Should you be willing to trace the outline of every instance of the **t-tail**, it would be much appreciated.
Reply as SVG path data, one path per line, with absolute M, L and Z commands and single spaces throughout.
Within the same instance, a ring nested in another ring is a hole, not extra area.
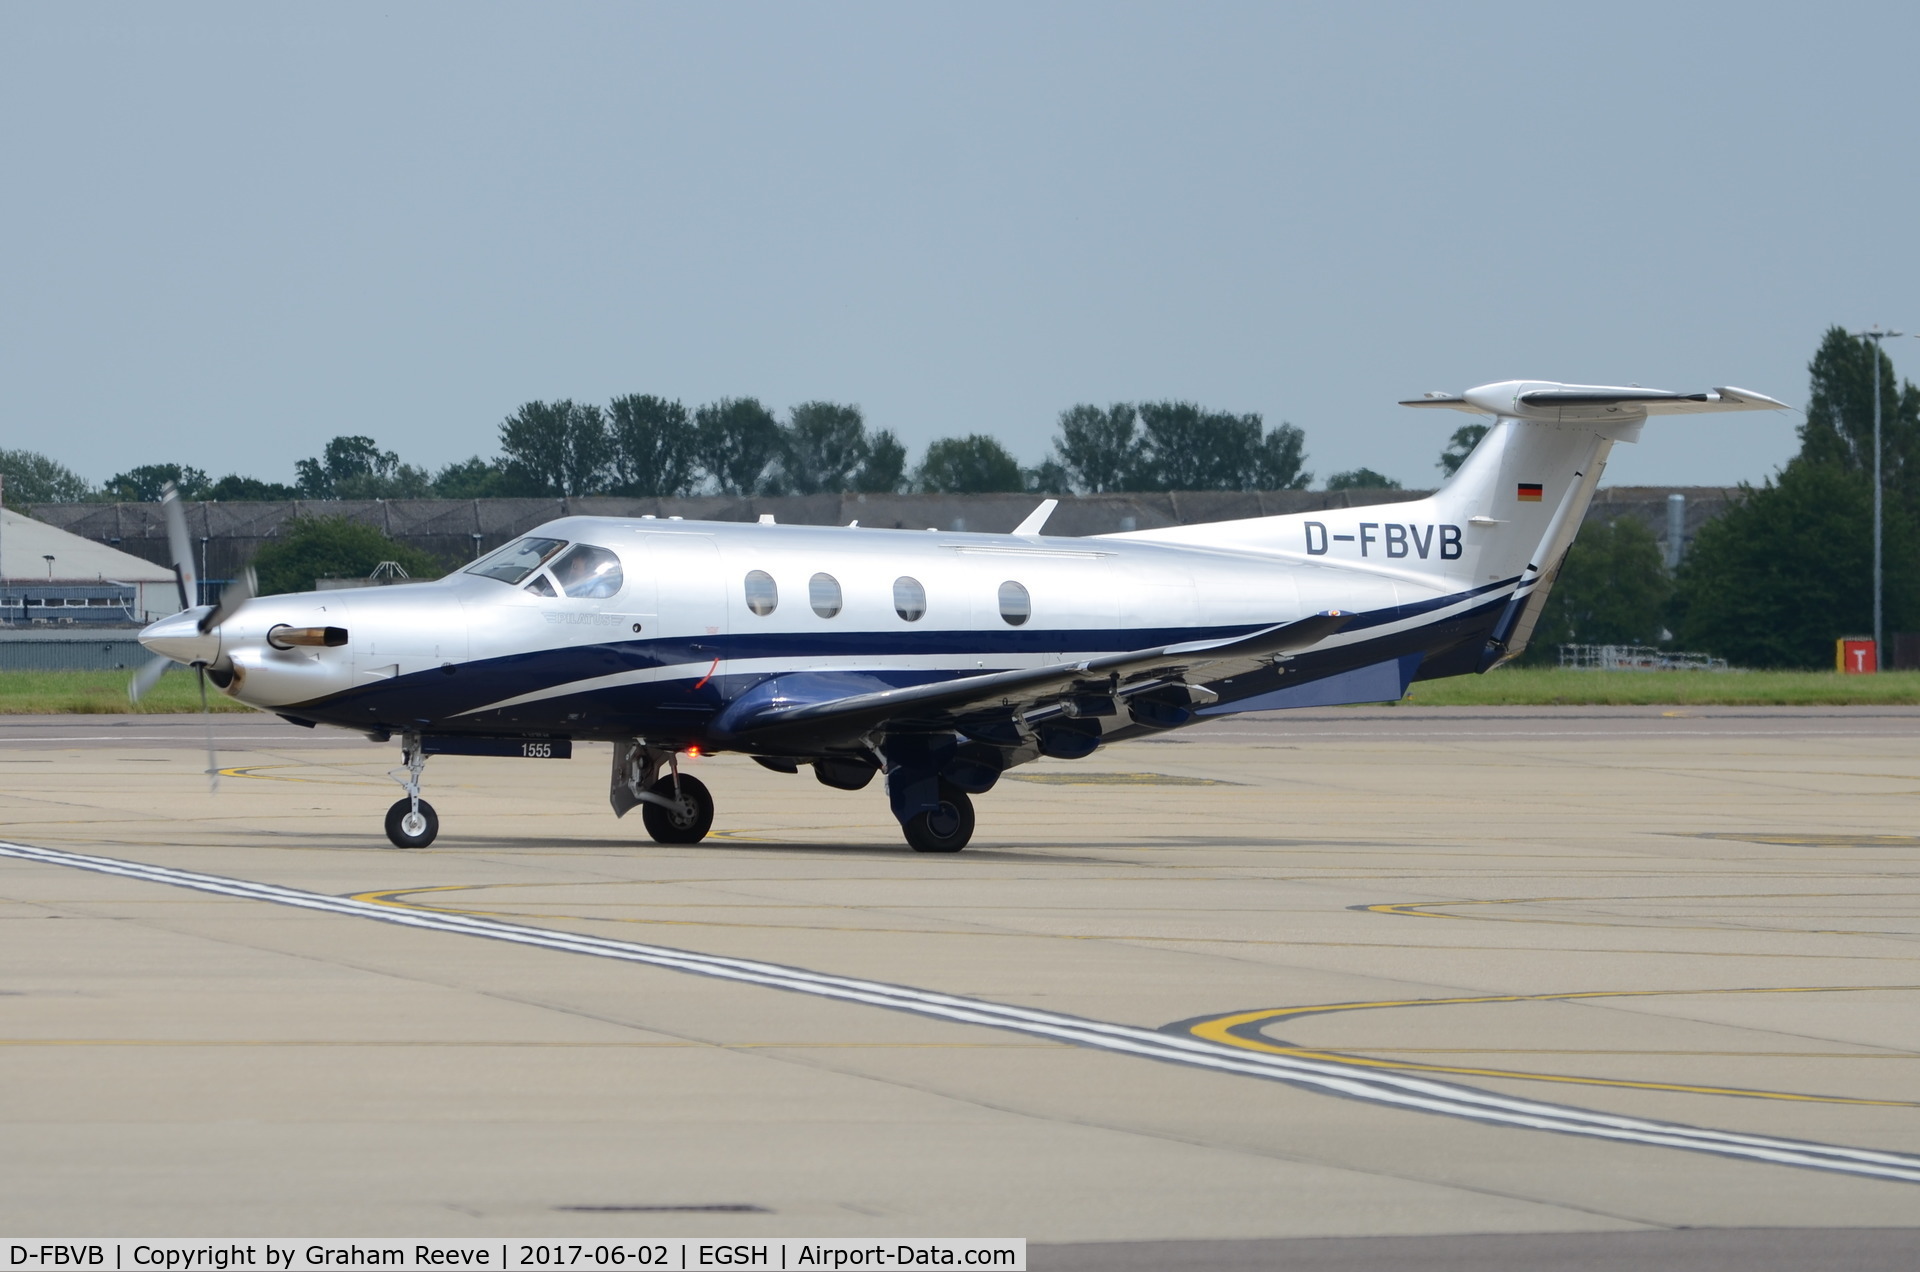
M 1440 594 L 1508 590 L 1506 607 L 1495 624 L 1479 669 L 1485 671 L 1523 652 L 1563 560 L 1581 524 L 1615 442 L 1635 442 L 1648 416 L 1785 408 L 1785 403 L 1736 387 L 1686 394 L 1640 388 L 1509 380 L 1455 394 L 1433 393 L 1401 405 L 1451 409 L 1489 417 L 1487 433 L 1450 479 L 1432 495 L 1416 501 L 1142 531 L 1119 536 L 1284 556 L 1356 567 L 1427 587 Z

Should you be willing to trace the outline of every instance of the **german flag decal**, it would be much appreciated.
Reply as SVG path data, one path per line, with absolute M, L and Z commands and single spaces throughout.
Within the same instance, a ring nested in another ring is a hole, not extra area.
M 1539 483 L 1527 483 L 1523 482 L 1518 484 L 1517 493 L 1517 500 L 1524 502 L 1541 502 L 1543 495 L 1543 486 Z

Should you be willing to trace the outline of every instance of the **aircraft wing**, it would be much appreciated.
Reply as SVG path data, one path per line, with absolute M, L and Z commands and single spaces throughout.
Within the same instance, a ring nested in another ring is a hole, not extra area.
M 1125 695 L 1171 684 L 1195 684 L 1222 679 L 1260 667 L 1276 655 L 1307 648 L 1348 624 L 1352 615 L 1332 611 L 1227 639 L 1176 644 L 1027 669 L 983 674 L 922 685 L 847 693 L 824 700 L 799 701 L 797 696 L 746 694 L 714 722 L 714 732 L 735 741 L 774 746 L 856 739 L 875 728 L 896 724 L 938 728 L 968 714 L 1030 710 L 1076 692 Z

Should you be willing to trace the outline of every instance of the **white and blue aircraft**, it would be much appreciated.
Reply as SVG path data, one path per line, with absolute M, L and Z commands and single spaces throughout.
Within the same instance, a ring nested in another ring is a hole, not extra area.
M 1417 501 L 1076 538 L 1043 535 L 1049 500 L 1010 535 L 590 517 L 562 517 L 432 584 L 255 597 L 246 583 L 144 629 L 140 641 L 159 657 L 135 678 L 135 697 L 173 662 L 195 667 L 231 698 L 306 726 L 335 725 L 402 742 L 405 793 L 385 819 L 394 845 L 423 848 L 436 837 L 439 818 L 420 794 L 424 762 L 435 754 L 567 758 L 579 740 L 613 742 L 611 803 L 619 816 L 637 806 L 654 841 L 690 845 L 706 836 L 715 812 L 709 790 L 677 763 L 680 754 L 737 751 L 785 774 L 806 766 L 827 786 L 855 792 L 882 775 L 892 811 L 916 851 L 960 851 L 976 825 L 970 796 L 988 793 L 1005 770 L 1039 757 L 1082 758 L 1101 746 L 1230 712 L 1399 699 L 1414 680 L 1484 672 L 1522 652 L 1615 443 L 1635 441 L 1648 415 L 1782 408 L 1780 401 L 1733 387 L 1692 394 L 1516 380 L 1403 403 L 1491 416 L 1488 434 L 1440 491 Z M 184 604 L 193 594 L 191 554 L 177 500 L 168 505 Z

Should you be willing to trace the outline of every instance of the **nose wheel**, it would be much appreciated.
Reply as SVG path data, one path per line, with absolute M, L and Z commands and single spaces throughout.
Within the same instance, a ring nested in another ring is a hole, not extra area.
M 439 826 L 437 814 L 431 805 L 420 797 L 420 784 L 426 756 L 418 734 L 409 733 L 403 736 L 403 767 L 392 771 L 389 775 L 402 785 L 408 795 L 392 804 L 385 816 L 385 829 L 389 839 L 397 848 L 408 849 L 426 848 L 436 838 Z
M 385 828 L 387 836 L 396 847 L 404 849 L 424 848 L 431 844 L 437 836 L 439 825 L 437 814 L 431 804 L 424 800 L 402 798 L 394 803 L 386 813 Z

